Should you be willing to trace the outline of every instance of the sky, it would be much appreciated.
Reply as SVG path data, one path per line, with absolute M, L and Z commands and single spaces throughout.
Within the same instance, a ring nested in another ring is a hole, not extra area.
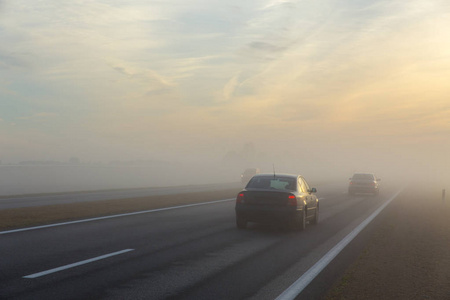
M 271 165 L 302 167 L 327 172 L 327 168 L 344 168 L 348 170 L 394 168 L 399 172 L 410 172 L 414 169 L 442 175 L 450 169 L 450 3 L 446 0 L 338 1 L 334 0 L 302 1 L 263 0 L 236 1 L 232 0 L 102 1 L 40 1 L 0 0 L 0 160 L 4 163 L 15 163 L 25 160 L 66 160 L 76 156 L 82 161 L 137 160 L 220 161 L 231 152 L 241 153 L 250 142 L 258 158 Z

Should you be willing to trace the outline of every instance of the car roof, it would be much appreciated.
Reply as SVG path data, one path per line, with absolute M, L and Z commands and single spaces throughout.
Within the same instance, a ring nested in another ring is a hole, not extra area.
M 367 180 L 376 179 L 377 177 L 372 173 L 354 173 L 352 177 L 351 178 L 355 180 Z
M 258 174 L 253 176 L 256 177 L 276 177 L 274 178 L 282 177 L 287 178 L 285 177 L 296 178 L 302 175 L 291 174 L 281 173 L 272 174 L 274 173 L 262 173 L 264 174 Z
M 358 174 L 364 175 L 362 174 L 367 175 L 365 174 L 370 175 L 374 175 L 374 173 L 360 172 L 356 172 L 352 175 L 360 175 Z

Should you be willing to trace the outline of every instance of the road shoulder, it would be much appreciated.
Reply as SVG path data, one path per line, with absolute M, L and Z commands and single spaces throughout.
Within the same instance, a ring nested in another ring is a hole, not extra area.
M 355 258 L 351 264 L 337 280 L 323 298 L 327 300 L 344 299 L 450 299 L 450 229 L 450 205 L 443 202 L 438 192 L 431 194 L 423 194 L 411 191 L 403 193 L 386 208 L 368 232 L 369 239 L 361 242 L 364 247 L 352 252 Z

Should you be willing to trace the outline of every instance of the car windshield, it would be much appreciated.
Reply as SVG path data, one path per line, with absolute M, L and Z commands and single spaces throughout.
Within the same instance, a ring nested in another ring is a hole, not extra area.
M 255 177 L 248 183 L 247 188 L 259 188 L 266 189 L 287 190 L 295 190 L 296 188 L 295 179 L 293 178 L 286 178 L 260 177 Z
M 353 180 L 374 180 L 374 176 L 371 174 L 354 174 L 353 176 Z

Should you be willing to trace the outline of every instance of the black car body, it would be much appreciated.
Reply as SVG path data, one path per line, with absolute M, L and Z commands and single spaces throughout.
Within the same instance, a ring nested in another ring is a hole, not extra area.
M 305 228 L 307 221 L 314 224 L 318 223 L 319 215 L 319 201 L 315 194 L 316 188 L 310 188 L 305 179 L 301 175 L 283 174 L 259 174 L 252 177 L 244 189 L 237 195 L 235 208 L 236 214 L 236 224 L 239 229 L 245 229 L 248 222 L 258 222 L 256 223 L 268 222 L 283 223 L 294 229 L 301 230 Z
M 375 195 L 379 195 L 379 182 L 381 179 L 376 178 L 375 174 L 369 173 L 354 173 L 350 180 L 348 189 L 348 193 L 351 195 L 358 193 L 370 193 Z

